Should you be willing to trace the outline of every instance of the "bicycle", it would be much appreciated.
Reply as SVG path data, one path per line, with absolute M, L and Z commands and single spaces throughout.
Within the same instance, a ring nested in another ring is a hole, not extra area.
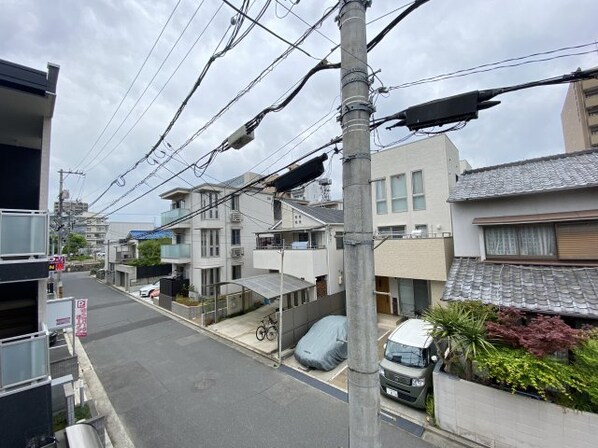
M 275 339 L 278 333 L 277 322 L 271 317 L 275 314 L 275 312 L 268 315 L 262 320 L 260 325 L 256 328 L 256 337 L 260 342 L 266 338 L 271 341 Z

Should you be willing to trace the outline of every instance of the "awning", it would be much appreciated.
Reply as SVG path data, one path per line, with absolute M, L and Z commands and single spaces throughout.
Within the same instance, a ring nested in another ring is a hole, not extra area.
M 535 214 L 512 216 L 482 217 L 474 218 L 472 223 L 478 225 L 518 224 L 532 223 L 553 222 L 578 221 L 585 220 L 591 220 L 598 219 L 598 210 L 584 210 L 586 211 L 563 212 L 555 213 Z
M 268 299 L 279 298 L 281 291 L 281 281 L 279 273 L 270 273 L 261 275 L 233 280 L 221 283 L 226 283 L 235 284 L 247 288 Z M 282 294 L 286 294 L 305 289 L 314 287 L 314 284 L 287 274 L 283 274 L 283 283 Z

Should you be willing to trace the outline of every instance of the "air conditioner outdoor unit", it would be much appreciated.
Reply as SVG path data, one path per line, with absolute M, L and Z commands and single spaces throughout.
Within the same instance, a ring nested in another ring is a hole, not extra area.
M 231 257 L 240 257 L 244 255 L 244 248 L 242 247 L 233 247 L 235 248 L 231 248 Z
M 242 217 L 241 213 L 237 212 L 231 212 L 229 216 L 230 216 L 230 221 L 234 223 L 237 223 L 242 221 Z

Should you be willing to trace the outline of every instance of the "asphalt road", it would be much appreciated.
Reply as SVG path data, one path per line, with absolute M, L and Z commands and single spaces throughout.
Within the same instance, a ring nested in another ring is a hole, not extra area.
M 199 329 L 190 328 L 125 295 L 94 280 L 85 273 L 72 273 L 63 275 L 65 295 L 88 298 L 88 336 L 82 339 L 83 346 L 114 408 L 136 447 L 227 447 L 348 447 L 348 408 L 347 404 L 274 368 L 263 361 L 212 338 Z M 390 424 L 382 423 L 382 443 L 384 447 L 418 448 L 431 447 L 428 443 Z

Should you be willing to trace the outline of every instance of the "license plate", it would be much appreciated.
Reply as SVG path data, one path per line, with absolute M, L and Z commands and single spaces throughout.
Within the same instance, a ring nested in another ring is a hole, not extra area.
M 398 392 L 395 390 L 387 387 L 386 390 L 388 395 L 392 396 L 396 398 L 398 398 Z

